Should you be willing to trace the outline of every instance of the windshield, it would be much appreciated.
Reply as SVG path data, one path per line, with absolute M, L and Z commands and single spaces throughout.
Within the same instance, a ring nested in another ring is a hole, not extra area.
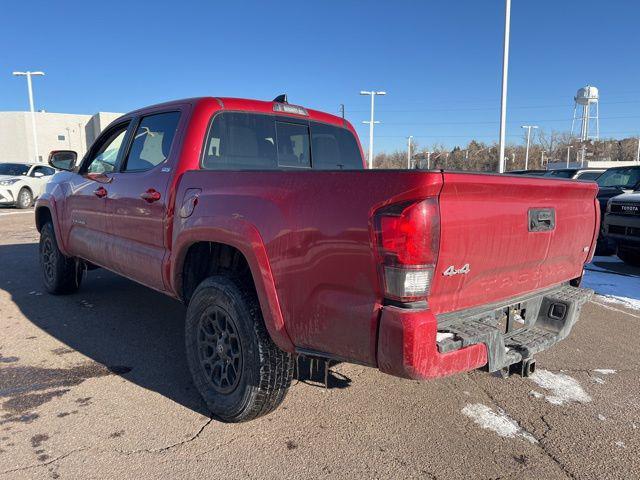
M 601 187 L 616 187 L 624 189 L 630 189 L 637 188 L 638 184 L 640 181 L 640 168 L 636 167 L 631 167 L 627 168 L 616 168 L 605 171 L 597 180 L 598 185 Z
M 28 171 L 30 166 L 28 164 L 10 163 L 0 163 L 0 175 L 19 176 L 26 175 Z

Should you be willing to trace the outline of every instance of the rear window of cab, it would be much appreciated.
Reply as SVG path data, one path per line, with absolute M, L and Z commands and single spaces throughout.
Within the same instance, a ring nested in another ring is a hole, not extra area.
M 285 170 L 305 169 L 328 170 L 362 170 L 363 165 L 358 144 L 353 134 L 347 129 L 316 122 L 280 116 L 245 113 L 241 112 L 221 112 L 214 117 L 209 129 L 202 158 L 201 168 L 211 170 Z

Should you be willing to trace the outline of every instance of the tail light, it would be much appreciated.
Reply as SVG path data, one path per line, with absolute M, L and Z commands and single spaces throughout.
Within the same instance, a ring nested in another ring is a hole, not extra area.
M 438 253 L 440 232 L 440 219 L 437 198 L 430 198 L 424 200 L 395 204 L 377 211 L 374 217 L 374 230 L 383 278 L 385 297 L 402 302 L 408 302 L 426 299 L 429 293 Z

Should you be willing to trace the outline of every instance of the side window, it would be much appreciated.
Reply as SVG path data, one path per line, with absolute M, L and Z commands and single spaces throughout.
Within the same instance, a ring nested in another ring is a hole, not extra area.
M 319 123 L 311 123 L 311 139 L 314 169 L 337 169 L 360 170 L 364 169 L 360 150 L 353 134 L 347 129 Z
M 143 117 L 135 133 L 130 151 L 125 161 L 123 171 L 141 171 L 148 170 L 164 162 L 168 158 L 175 135 L 180 117 L 180 112 L 167 112 Z
M 277 141 L 278 165 L 284 167 L 311 168 L 309 137 L 309 127 L 305 125 L 291 123 L 287 123 L 276 121 Z
M 53 168 L 45 166 L 35 166 L 30 175 L 32 177 L 41 177 L 54 175 L 55 171 Z
M 86 173 L 110 173 L 114 171 L 127 129 L 128 124 L 124 124 L 115 128 L 101 143 L 96 151 L 92 153 L 92 157 L 88 161 L 86 168 Z
M 205 150 L 202 165 L 203 169 L 224 170 L 258 170 L 273 169 L 277 167 L 276 155 L 275 130 L 273 118 L 269 116 L 231 112 L 225 112 L 217 115 L 214 119 L 205 144 Z

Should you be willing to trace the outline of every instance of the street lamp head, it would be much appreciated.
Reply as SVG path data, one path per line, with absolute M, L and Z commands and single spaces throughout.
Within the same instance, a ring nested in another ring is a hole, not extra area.
M 373 92 L 377 95 L 386 95 L 387 92 L 385 91 L 376 91 L 378 92 Z
M 373 92 L 367 91 L 363 91 L 365 90 L 361 91 L 360 90 L 360 95 L 369 95 Z
M 26 72 L 15 71 L 11 73 L 15 76 L 29 76 L 27 75 L 36 76 L 44 76 L 45 74 L 44 72 L 40 71 L 30 72 L 28 71 Z

